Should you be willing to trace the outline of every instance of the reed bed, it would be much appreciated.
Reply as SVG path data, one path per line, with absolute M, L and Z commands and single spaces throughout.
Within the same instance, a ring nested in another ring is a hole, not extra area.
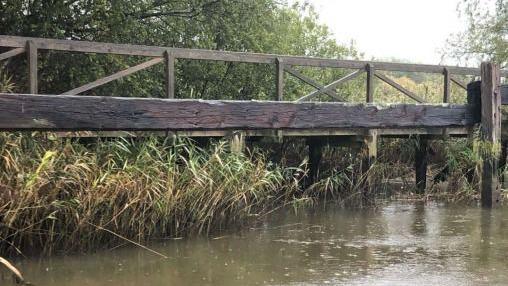
M 216 232 L 230 226 L 243 224 L 264 216 L 283 206 L 290 205 L 296 208 L 311 205 L 324 200 L 357 207 L 371 205 L 379 197 L 385 199 L 402 194 L 414 198 L 414 182 L 412 165 L 415 141 L 411 139 L 403 141 L 382 141 L 378 160 L 368 171 L 362 171 L 362 155 L 356 150 L 346 147 L 325 147 L 318 180 L 309 185 L 307 176 L 306 145 L 296 139 L 275 150 L 280 156 L 270 158 L 269 149 L 252 147 L 245 154 L 232 153 L 224 142 L 215 142 L 201 148 L 190 139 L 156 137 L 152 138 L 81 139 L 66 139 L 53 137 L 51 133 L 0 133 L 0 253 L 19 254 L 85 251 L 114 247 L 130 242 L 145 243 L 150 239 L 161 239 Z M 433 162 L 427 195 L 418 198 L 438 197 L 453 201 L 472 200 L 477 196 L 478 151 L 466 140 L 456 142 L 436 141 L 432 143 Z M 444 184 L 435 180 L 444 170 L 445 174 Z M 400 185 L 394 188 L 394 182 Z
M 0 253 L 22 252 L 28 249 L 38 252 L 52 253 L 56 250 L 74 251 L 116 246 L 122 240 L 110 233 L 113 232 L 140 243 L 150 238 L 178 237 L 192 233 L 207 233 L 261 214 L 276 204 L 283 204 L 291 200 L 298 192 L 297 181 L 290 172 L 268 163 L 260 152 L 253 152 L 249 155 L 235 154 L 228 151 L 228 146 L 221 142 L 205 149 L 197 147 L 189 140 L 152 138 L 139 140 L 131 139 L 117 139 L 86 144 L 82 144 L 70 139 L 51 139 L 41 135 L 0 134 Z

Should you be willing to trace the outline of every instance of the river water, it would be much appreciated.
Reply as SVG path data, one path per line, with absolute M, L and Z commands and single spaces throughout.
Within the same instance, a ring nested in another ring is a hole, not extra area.
M 406 203 L 390 202 L 373 209 L 347 209 L 331 206 L 299 211 L 288 210 L 277 213 L 255 228 L 209 238 L 199 238 L 166 241 L 149 246 L 170 258 L 161 258 L 137 247 L 123 247 L 90 255 L 79 255 L 23 260 L 15 262 L 28 280 L 38 286 L 49 285 L 248 285 L 502 285 L 508 284 L 508 208 L 501 208 L 490 211 L 470 206 L 453 206 L 436 203 Z

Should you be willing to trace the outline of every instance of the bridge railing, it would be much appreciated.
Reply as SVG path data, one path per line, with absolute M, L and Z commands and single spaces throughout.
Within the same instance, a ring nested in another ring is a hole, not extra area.
M 38 72 L 37 66 L 39 50 L 49 50 L 75 52 L 110 54 L 153 57 L 152 59 L 67 91 L 62 93 L 66 95 L 77 95 L 110 82 L 161 63 L 165 64 L 165 89 L 167 98 L 175 98 L 175 60 L 182 59 L 268 64 L 276 66 L 276 98 L 280 101 L 284 100 L 285 73 L 316 89 L 308 94 L 297 99 L 298 102 L 311 100 L 322 93 L 332 97 L 336 101 L 343 101 L 335 92 L 336 87 L 361 75 L 366 72 L 366 102 L 373 102 L 374 90 L 374 82 L 376 78 L 386 83 L 418 103 L 425 103 L 424 99 L 401 85 L 382 72 L 417 72 L 443 74 L 443 103 L 450 102 L 450 89 L 453 82 L 465 90 L 467 86 L 456 76 L 465 75 L 479 76 L 481 71 L 477 68 L 415 64 L 332 59 L 311 57 L 224 51 L 195 49 L 174 48 L 168 47 L 81 41 L 51 39 L 0 35 L 0 47 L 7 47 L 12 49 L 0 54 L 0 60 L 4 60 L 14 56 L 26 54 L 28 58 L 28 92 L 32 94 L 38 94 Z M 311 67 L 352 69 L 356 71 L 325 85 L 321 84 L 295 69 L 294 66 Z M 501 77 L 507 77 L 508 70 L 502 70 Z

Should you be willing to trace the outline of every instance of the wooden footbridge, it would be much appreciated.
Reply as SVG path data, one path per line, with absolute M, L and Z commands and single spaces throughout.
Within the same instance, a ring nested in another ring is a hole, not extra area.
M 508 92 L 500 86 L 500 78 L 508 76 L 508 71 L 500 69 L 491 63 L 483 63 L 481 69 L 462 67 L 358 61 L 266 54 L 105 43 L 10 36 L 0 36 L 0 46 L 6 51 L 0 54 L 0 61 L 23 54 L 28 60 L 28 81 L 26 94 L 0 94 L 0 130 L 9 131 L 35 130 L 42 131 L 148 131 L 161 132 L 166 135 L 203 136 L 226 136 L 235 142 L 238 150 L 247 136 L 301 136 L 309 138 L 337 136 L 361 138 L 370 163 L 376 158 L 378 137 L 383 136 L 395 137 L 417 135 L 421 138 L 415 165 L 417 187 L 425 189 L 427 162 L 427 139 L 437 136 L 467 136 L 471 134 L 475 125 L 480 124 L 483 139 L 497 146 L 501 143 L 501 104 L 508 104 Z M 276 69 L 276 93 L 273 101 L 253 101 L 175 99 L 175 61 L 179 59 L 188 59 L 274 65 Z M 38 93 L 38 53 L 41 49 L 74 52 L 145 56 L 150 60 L 57 95 L 42 95 Z M 167 98 L 130 98 L 110 96 L 79 96 L 92 89 L 157 64 L 165 64 L 165 88 Z M 433 73 L 443 75 L 443 104 L 427 104 L 421 97 L 402 86 L 382 72 L 389 71 Z M 341 84 L 355 78 L 366 73 L 366 86 L 365 103 L 323 102 L 310 101 L 322 93 L 336 100 L 340 100 L 334 89 Z M 484 161 L 482 173 L 482 204 L 488 207 L 492 205 L 499 187 L 497 181 L 498 159 L 488 155 Z M 383 81 L 416 102 L 412 104 L 377 105 L 373 103 L 375 79 Z M 350 69 L 355 71 L 326 85 L 322 85 L 298 71 L 297 66 Z M 284 80 L 286 73 L 313 87 L 315 91 L 294 101 L 284 101 Z M 453 83 L 468 91 L 467 104 L 450 104 L 450 88 Z M 459 75 L 471 75 L 480 77 L 481 81 L 466 85 L 458 79 Z M 319 157 L 320 151 L 312 146 L 310 152 L 312 157 Z

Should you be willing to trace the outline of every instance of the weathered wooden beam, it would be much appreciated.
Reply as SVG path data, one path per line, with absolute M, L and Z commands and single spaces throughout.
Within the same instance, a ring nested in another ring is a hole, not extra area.
M 226 137 L 232 132 L 228 130 L 164 130 L 162 131 L 71 131 L 57 132 L 57 136 L 62 137 L 139 137 L 158 136 L 205 137 Z M 280 129 L 279 130 L 269 129 L 247 130 L 243 131 L 246 137 L 268 137 L 277 138 L 278 136 L 289 137 L 325 137 L 336 138 L 348 146 L 348 143 L 343 138 L 363 137 L 365 134 L 365 129 L 358 128 L 336 129 L 329 128 L 327 129 Z M 379 137 L 396 138 L 408 138 L 415 135 L 426 135 L 430 139 L 432 138 L 441 139 L 444 128 L 408 128 L 386 129 L 380 129 L 376 130 Z M 456 128 L 446 129 L 450 136 L 460 137 L 464 137 L 473 132 L 473 127 L 454 127 Z M 336 142 L 330 142 L 330 144 L 336 144 Z
M 319 83 L 311 78 L 308 77 L 296 70 L 288 66 L 285 66 L 285 71 L 307 84 L 317 89 L 318 90 L 323 89 L 324 86 Z M 340 102 L 341 102 L 345 101 L 339 97 L 338 96 L 334 90 L 326 90 L 324 93 L 336 99 Z
M 15 48 L 8 51 L 0 54 L 0 60 L 4 60 L 17 55 L 24 53 L 26 50 L 26 49 L 22 47 L 20 48 Z
M 386 106 L 358 104 L 316 102 L 296 103 L 292 102 L 179 100 L 147 98 L 131 98 L 55 95 L 0 94 L 0 129 L 5 130 L 167 130 L 215 130 L 287 129 L 340 128 L 375 128 L 460 127 L 474 125 L 473 105 L 420 105 L 402 104 Z
M 377 159 L 377 153 L 378 135 L 377 130 L 372 129 L 367 131 L 367 135 L 363 137 L 362 152 L 362 161 L 361 166 L 362 178 L 363 182 L 362 183 L 363 187 L 362 198 L 364 202 L 369 198 L 368 194 L 375 186 L 373 181 L 374 177 L 371 170 Z
M 236 62 L 274 64 L 277 58 L 281 58 L 287 65 L 292 65 L 322 67 L 356 69 L 363 69 L 369 61 L 343 60 L 309 57 L 251 53 L 193 49 L 171 48 L 166 47 L 108 43 L 37 38 L 0 35 L 0 46 L 17 48 L 25 46 L 26 41 L 32 40 L 40 49 L 77 52 L 98 53 L 162 57 L 164 52 L 170 48 L 176 58 L 203 60 L 228 61 Z M 443 66 L 385 62 L 373 62 L 377 70 L 413 72 L 442 73 Z M 475 68 L 446 66 L 451 73 L 458 75 L 480 75 L 480 70 Z M 508 71 L 504 70 L 500 72 L 502 76 L 508 76 Z
M 277 98 L 278 102 L 283 100 L 284 86 L 284 64 L 282 59 L 277 57 L 276 62 L 276 86 Z
M 366 67 L 367 80 L 366 85 L 366 102 L 368 103 L 372 103 L 373 101 L 375 85 L 374 79 L 375 81 L 375 70 L 373 65 L 371 64 L 367 64 Z
M 457 85 L 465 90 L 467 90 L 467 84 L 465 84 L 455 77 L 451 75 L 450 74 L 450 79 L 453 83 L 457 84 Z
M 29 93 L 32 94 L 37 94 L 38 92 L 38 70 L 37 65 L 38 67 L 37 61 L 38 63 L 37 55 L 38 53 L 36 44 L 35 44 L 31 41 L 27 41 L 26 44 L 26 48 L 28 59 L 28 83 Z
M 412 92 L 403 87 L 385 75 L 378 72 L 375 72 L 376 77 L 377 77 L 388 84 L 404 94 L 408 96 L 419 103 L 424 103 L 425 101 L 424 99 L 418 96 Z
M 131 74 L 147 68 L 159 63 L 163 61 L 163 58 L 156 58 L 149 60 L 140 64 L 128 68 L 108 76 L 101 78 L 97 80 L 84 85 L 62 93 L 64 95 L 76 95 L 94 88 L 105 84 Z
M 318 95 L 334 88 L 340 84 L 353 79 L 357 77 L 365 71 L 362 69 L 351 73 L 327 85 L 320 89 L 310 93 L 296 100 L 298 101 L 296 102 L 300 102 L 308 100 L 313 98 Z
M 444 103 L 448 103 L 450 102 L 451 90 L 451 80 L 449 70 L 446 68 L 444 68 L 443 73 L 443 101 Z
M 416 192 L 420 194 L 424 194 L 426 189 L 428 158 L 428 153 L 429 149 L 428 144 L 428 139 L 424 136 L 418 136 L 415 150 L 415 174 Z
M 172 99 L 175 97 L 175 58 L 173 54 L 169 51 L 165 51 L 164 55 L 165 65 L 165 85 L 166 97 Z
M 501 133 L 501 107 L 500 80 L 499 69 L 496 64 L 488 62 L 481 63 L 481 137 L 484 145 L 482 149 L 483 165 L 481 184 L 481 202 L 483 207 L 492 207 L 494 203 L 498 200 L 499 185 L 498 178 L 498 159 L 496 155 L 500 147 Z

